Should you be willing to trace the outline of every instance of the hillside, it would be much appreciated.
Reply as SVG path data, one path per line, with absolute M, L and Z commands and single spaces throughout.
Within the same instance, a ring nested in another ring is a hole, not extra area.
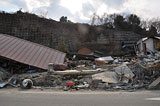
M 34 14 L 28 13 L 24 13 L 20 11 L 15 12 L 17 13 L 9 13 L 1 12 L 0 15 L 0 33 L 7 34 L 21 38 L 37 43 L 53 48 L 56 48 L 59 42 L 63 42 L 66 45 L 70 52 L 77 52 L 77 50 L 84 46 L 89 48 L 94 51 L 95 50 L 102 52 L 108 55 L 117 55 L 123 53 L 125 52 L 123 51 L 122 50 L 122 46 L 124 43 L 127 44 L 132 44 L 136 41 L 142 37 L 142 36 L 139 35 L 132 32 L 125 31 L 109 30 L 106 29 L 102 26 L 91 26 L 87 24 L 74 23 L 70 22 L 58 22 L 54 20 L 41 17 L 38 16 Z

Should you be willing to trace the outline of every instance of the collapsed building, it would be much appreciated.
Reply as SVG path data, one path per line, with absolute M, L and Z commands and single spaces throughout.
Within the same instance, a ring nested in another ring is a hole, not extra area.
M 3 65 L 7 68 L 9 68 L 8 64 L 9 65 L 13 63 L 10 61 L 13 61 L 27 65 L 28 65 L 28 68 L 25 70 L 29 69 L 29 66 L 35 67 L 43 70 L 47 70 L 48 69 L 48 65 L 49 63 L 58 64 L 64 64 L 64 62 L 66 54 L 62 52 L 49 48 L 45 46 L 40 45 L 29 41 L 24 40 L 19 38 L 4 34 L 0 34 L 0 58 L 1 62 L 0 66 L 4 66 Z M 21 71 L 24 69 L 21 69 L 21 65 L 16 65 L 18 66 L 13 68 L 19 68 L 17 69 L 9 69 L 10 72 L 13 73 L 12 71 Z M 12 67 L 14 66 L 9 66 Z M 8 62 L 7 60 L 8 58 Z M 23 68 L 23 65 L 22 66 Z
M 67 67 L 64 67 L 65 63 L 65 58 L 66 54 L 64 53 L 38 44 L 5 34 L 0 34 L 0 47 L 1 51 L 0 52 L 0 89 L 6 85 L 10 85 L 14 87 L 28 88 L 35 87 L 46 87 L 58 89 L 69 90 L 89 89 L 93 90 L 97 89 L 110 90 L 110 89 L 114 90 L 118 89 L 129 90 L 133 90 L 146 87 L 150 89 L 155 88 L 159 88 L 160 78 L 160 73 L 159 69 L 160 65 L 160 53 L 158 52 L 156 56 L 152 55 L 145 55 L 137 56 L 137 59 L 130 60 L 126 57 L 127 58 L 113 58 L 110 56 L 96 58 L 93 60 L 76 60 L 72 59 L 67 61 Z M 88 50 L 87 54 L 92 52 L 86 48 L 82 48 L 78 53 L 85 53 L 82 51 L 86 49 Z M 58 67 L 60 69 L 54 69 Z M 38 71 L 39 68 L 42 71 Z M 3 82 L 7 80 L 7 82 Z M 62 69 L 64 70 L 59 70 Z
M 156 36 L 152 36 L 154 37 L 146 37 L 139 40 L 136 45 L 137 46 L 136 49 L 139 53 L 144 55 L 145 54 L 150 53 L 148 54 L 153 54 L 158 51 L 160 50 L 160 37 Z

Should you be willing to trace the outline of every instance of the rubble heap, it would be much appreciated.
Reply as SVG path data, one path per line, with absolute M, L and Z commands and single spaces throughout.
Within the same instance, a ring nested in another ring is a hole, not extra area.
M 95 61 L 91 60 L 73 60 L 67 61 L 68 65 L 69 68 L 62 71 L 58 70 L 54 70 L 54 67 L 51 72 L 49 68 L 47 72 L 40 72 L 28 71 L 27 73 L 21 74 L 15 74 L 11 76 L 6 84 L 10 85 L 14 87 L 28 88 L 32 88 L 30 86 L 34 88 L 52 88 L 66 90 L 64 91 L 71 90 L 89 89 L 94 90 L 98 89 L 109 90 L 115 90 L 119 89 L 126 90 L 134 90 L 142 88 L 151 89 L 159 89 L 160 77 L 160 56 L 154 56 L 147 55 L 143 56 L 138 56 L 130 59 L 126 57 L 125 58 L 115 57 L 116 58 L 108 57 L 103 57 L 95 59 Z M 1 80 L 5 78 L 1 77 Z M 1 76 L 4 76 L 4 75 L 1 74 Z

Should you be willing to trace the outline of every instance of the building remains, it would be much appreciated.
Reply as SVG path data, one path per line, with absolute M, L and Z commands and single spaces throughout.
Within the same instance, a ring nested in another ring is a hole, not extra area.
M 155 53 L 156 51 L 160 50 L 160 37 L 156 36 L 152 36 L 154 37 L 147 37 L 140 39 L 137 43 L 137 48 L 141 55 L 142 54 L 147 54 L 147 52 L 151 54 Z
M 28 41 L 15 37 L 3 34 L 0 34 L 0 56 L 5 58 L 13 60 L 17 62 L 23 63 L 28 65 L 43 69 L 48 69 L 48 63 L 59 64 L 63 64 L 65 59 L 65 56 L 66 54 L 56 50 L 38 44 Z
M 71 23 L 59 22 L 32 14 L 28 13 L 24 13 L 18 10 L 17 13 L 0 13 L 0 83 L 0 88 L 14 87 L 18 88 L 27 89 L 35 89 L 39 88 L 41 89 L 50 88 L 67 91 L 74 91 L 83 89 L 90 90 L 130 90 L 134 91 L 138 89 L 160 89 L 160 37 L 156 36 L 152 37 L 143 38 L 143 36 L 129 31 L 121 31 L 105 29 L 103 26 L 91 26 L 87 24 Z M 57 44 L 62 44 L 68 48 L 70 52 L 64 53 L 57 50 Z

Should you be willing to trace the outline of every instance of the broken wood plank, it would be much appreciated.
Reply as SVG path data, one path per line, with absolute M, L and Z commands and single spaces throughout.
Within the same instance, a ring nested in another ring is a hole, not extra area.
M 160 77 L 159 77 L 151 83 L 148 87 L 150 89 L 151 89 L 156 86 L 160 83 Z

